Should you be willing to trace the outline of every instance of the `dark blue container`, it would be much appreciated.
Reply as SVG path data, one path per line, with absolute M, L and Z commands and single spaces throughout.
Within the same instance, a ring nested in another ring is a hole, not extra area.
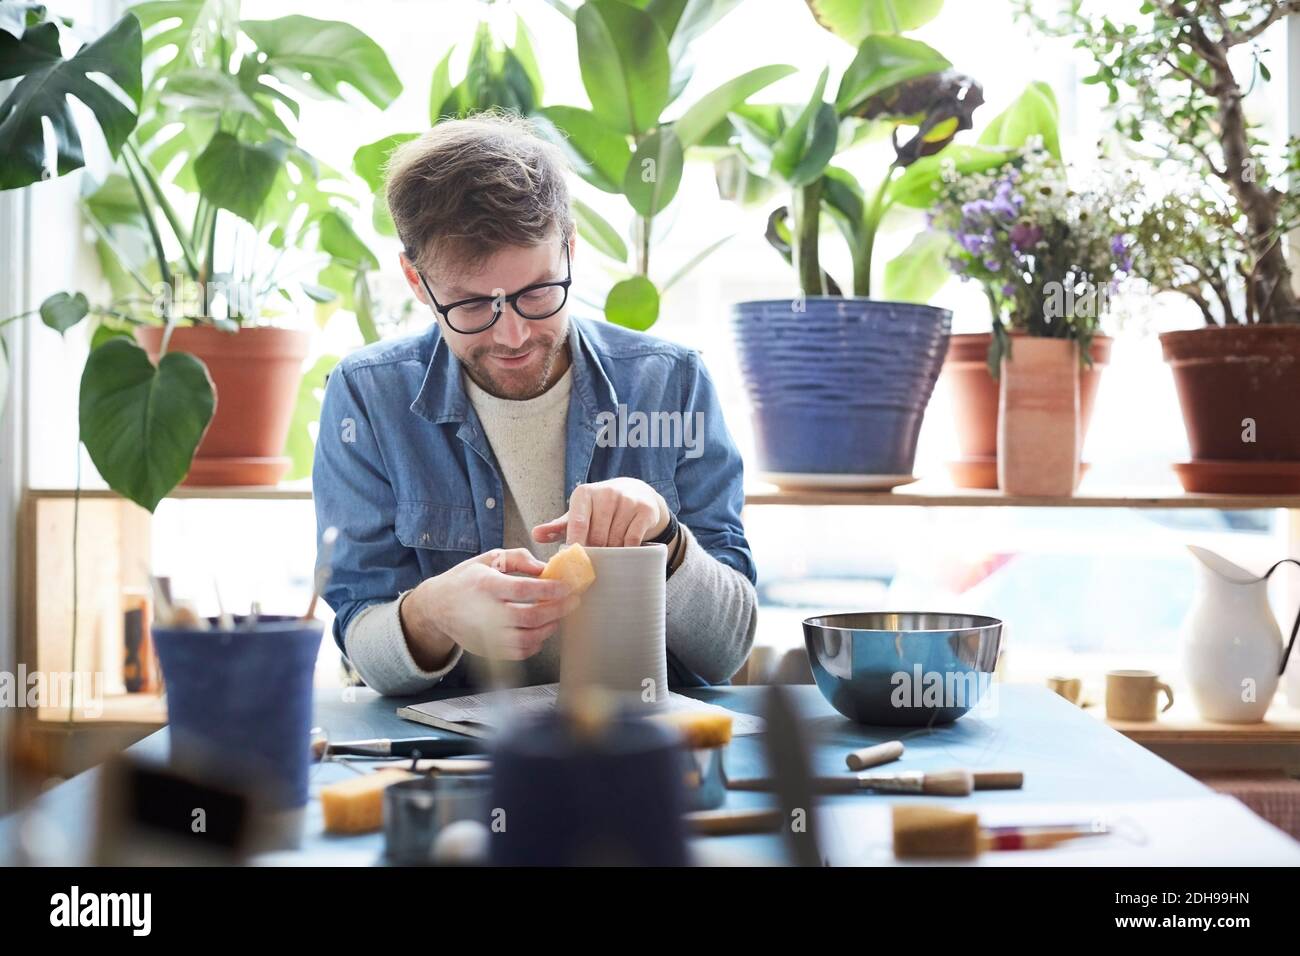
M 812 297 L 802 300 L 767 300 L 738 303 L 732 309 L 732 327 L 753 413 L 759 470 L 771 473 L 822 475 L 911 475 L 921 423 L 946 355 L 952 316 L 948 310 L 917 304 L 883 302 L 862 298 Z
M 313 699 L 313 674 L 324 625 L 290 617 L 262 616 L 254 627 L 243 628 L 238 618 L 236 629 L 203 631 L 157 628 L 152 631 L 165 682 L 172 764 L 206 776 L 216 776 L 265 802 L 270 809 L 292 809 L 307 803 Z
M 626 714 L 612 721 L 592 740 L 576 734 L 569 720 L 557 711 L 518 721 L 505 731 L 493 750 L 493 786 L 490 800 L 491 862 L 497 865 L 607 865 L 682 866 L 688 863 L 682 814 L 685 810 L 680 743 L 671 731 L 651 721 Z

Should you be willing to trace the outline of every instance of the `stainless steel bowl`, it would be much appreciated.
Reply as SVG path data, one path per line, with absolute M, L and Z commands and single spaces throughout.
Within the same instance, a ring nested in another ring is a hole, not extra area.
M 1001 644 L 1002 620 L 978 615 L 914 612 L 870 612 L 815 616 L 802 622 L 814 681 L 827 701 L 844 716 L 862 724 L 912 726 L 951 723 L 966 713 L 988 692 Z

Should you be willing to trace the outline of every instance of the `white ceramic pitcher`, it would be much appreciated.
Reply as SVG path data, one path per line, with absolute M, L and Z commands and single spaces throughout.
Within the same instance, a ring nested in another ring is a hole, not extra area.
M 1283 669 L 1284 644 L 1281 630 L 1268 602 L 1267 579 L 1281 562 L 1260 578 L 1206 548 L 1188 546 L 1198 563 L 1200 588 L 1185 623 L 1184 666 L 1194 704 L 1206 720 L 1242 723 L 1262 721 L 1277 689 Z M 1296 687 L 1289 687 L 1287 696 L 1295 703 L 1300 697 Z

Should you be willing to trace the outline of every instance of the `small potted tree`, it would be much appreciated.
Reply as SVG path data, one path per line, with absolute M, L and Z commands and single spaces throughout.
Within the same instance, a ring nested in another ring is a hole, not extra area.
M 1160 335 L 1165 358 L 1174 373 L 1193 459 L 1174 467 L 1189 492 L 1300 493 L 1300 302 L 1284 236 L 1300 224 L 1300 200 L 1292 182 L 1300 169 L 1300 142 L 1268 144 L 1248 118 L 1245 102 L 1249 89 L 1271 77 L 1260 41 L 1267 30 L 1288 15 L 1300 15 L 1300 0 L 1247 0 L 1232 4 L 1151 0 L 1126 20 L 1092 13 L 1084 3 L 1070 6 L 1059 21 L 1046 21 L 1021 0 L 1022 12 L 1047 33 L 1070 36 L 1096 60 L 1097 71 L 1088 81 L 1106 86 L 1115 107 L 1116 129 L 1173 181 L 1204 183 L 1204 189 L 1182 190 L 1155 203 L 1141 225 L 1137 269 L 1157 290 L 1182 292 L 1197 305 L 1205 327 Z
M 1083 431 L 1090 408 L 1085 408 L 1082 369 L 1088 368 L 1098 330 L 1119 282 L 1133 269 L 1131 225 L 1137 209 L 1137 183 L 1129 177 L 1107 179 L 1075 189 L 1067 181 L 1066 168 L 1048 151 L 1040 147 L 998 169 L 953 179 L 931 214 L 931 224 L 952 241 L 949 263 L 958 276 L 980 283 L 990 303 L 993 324 L 986 376 L 999 383 L 991 397 L 995 414 L 996 486 L 1011 494 L 1070 495 L 1078 484 Z
M 974 171 L 1002 164 L 1009 154 L 1003 147 L 950 145 L 984 99 L 980 86 L 930 46 L 901 34 L 935 16 L 939 4 L 906 5 L 867 4 L 879 17 L 813 3 L 821 24 L 858 47 L 831 100 L 825 100 L 830 73 L 823 71 L 804 106 L 742 106 L 730 112 L 732 157 L 719 164 L 719 181 L 726 196 L 761 199 L 779 187 L 789 190 L 790 200 L 768 216 L 767 239 L 795 269 L 801 292 L 796 298 L 739 303 L 733 309 L 733 327 L 754 415 L 760 469 L 779 484 L 845 487 L 887 487 L 909 481 L 923 415 L 946 352 L 952 314 L 922 303 L 947 279 L 943 237 L 924 233 L 900 258 L 882 268 L 874 259 L 877 235 L 887 214 L 898 206 L 924 210 L 934 202 L 944 170 Z M 895 157 L 880 180 L 865 190 L 846 169 L 832 163 L 838 153 L 883 130 L 891 137 Z M 842 284 L 822 268 L 820 243 L 823 218 L 835 221 L 849 246 L 852 280 Z M 876 271 L 883 271 L 885 298 L 872 298 Z

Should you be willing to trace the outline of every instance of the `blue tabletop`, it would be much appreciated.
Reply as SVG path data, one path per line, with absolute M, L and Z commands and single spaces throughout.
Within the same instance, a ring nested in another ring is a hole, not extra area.
M 838 715 L 812 685 L 791 688 L 813 745 L 814 770 L 819 773 L 844 773 L 846 752 L 873 743 L 902 738 L 906 749 L 903 759 L 887 769 L 1021 770 L 1026 777 L 1022 791 L 980 791 L 962 800 L 963 806 L 1010 802 L 1079 804 L 1129 803 L 1205 797 L 1211 792 L 1200 783 L 1045 688 L 1001 684 L 993 708 L 972 713 L 948 726 L 931 728 L 892 728 L 859 726 Z M 415 701 L 436 698 L 384 698 L 365 688 L 317 692 L 315 720 L 334 740 L 431 735 L 429 728 L 398 718 L 396 708 Z M 43 827 L 58 829 L 70 863 L 84 860 L 90 844 L 98 772 L 92 770 L 56 787 L 39 799 Z M 302 848 L 268 857 L 266 861 L 304 865 L 369 864 L 382 861 L 383 835 L 333 836 L 324 833 L 317 799 L 309 802 Z M 735 779 L 765 775 L 761 736 L 735 737 L 724 757 L 728 774 Z M 742 712 L 761 714 L 762 687 L 722 687 L 689 691 L 689 695 Z M 716 837 L 709 843 L 730 845 L 757 859 L 781 859 L 779 836 Z M 165 759 L 168 745 L 166 728 L 136 743 L 129 752 L 146 759 Z M 729 791 L 727 807 L 762 806 L 771 802 L 769 794 Z M 352 775 L 345 768 L 327 763 L 314 769 L 312 788 Z M 0 855 L 13 850 L 17 819 L 0 820 Z M 838 803 L 881 799 L 865 793 L 827 798 Z

